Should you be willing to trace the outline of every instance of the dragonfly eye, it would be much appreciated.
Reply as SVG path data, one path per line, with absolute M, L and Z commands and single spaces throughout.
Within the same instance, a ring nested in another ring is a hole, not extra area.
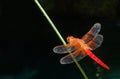
M 73 36 L 68 36 L 67 38 L 67 42 L 71 42 L 74 38 Z

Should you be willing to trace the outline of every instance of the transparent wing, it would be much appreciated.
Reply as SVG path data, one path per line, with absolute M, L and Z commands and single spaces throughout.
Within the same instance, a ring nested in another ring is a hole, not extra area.
M 75 50 L 75 47 L 71 46 L 70 47 L 67 43 L 66 45 L 62 45 L 56 46 L 53 48 L 53 51 L 54 53 L 63 54 L 71 52 Z
M 101 28 L 101 24 L 99 23 L 95 23 L 97 24 L 94 24 L 92 28 L 82 37 L 82 40 L 86 41 L 84 42 L 87 43 L 91 40 L 93 39 L 91 38 L 93 38 L 100 32 Z
M 87 44 L 90 49 L 94 50 L 99 47 L 100 47 L 103 41 L 103 35 L 99 34 L 97 34 L 92 40 L 87 43 Z
M 73 58 L 72 57 L 73 55 L 74 57 L 77 61 L 79 61 L 85 57 L 87 55 L 82 52 L 81 53 L 81 49 L 79 49 L 75 51 L 74 52 L 67 55 L 61 58 L 60 61 L 61 64 L 69 64 L 74 62 Z M 71 55 L 72 53 L 72 56 Z

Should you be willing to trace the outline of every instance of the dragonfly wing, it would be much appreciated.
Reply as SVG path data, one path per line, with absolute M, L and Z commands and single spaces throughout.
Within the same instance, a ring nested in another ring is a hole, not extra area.
M 87 43 L 87 44 L 90 49 L 94 50 L 99 47 L 100 47 L 103 41 L 103 35 L 99 34 L 97 34 L 92 40 Z
M 86 41 L 84 42 L 87 43 L 91 40 L 93 39 L 91 38 L 93 38 L 100 32 L 101 28 L 101 24 L 99 23 L 95 23 L 97 24 L 94 24 L 92 28 L 82 37 L 82 40 Z
M 73 57 L 74 55 L 74 58 L 78 61 L 79 61 L 85 57 L 87 55 L 83 53 L 82 54 L 81 50 L 78 50 L 74 51 L 74 52 L 67 55 L 61 58 L 60 61 L 61 64 L 69 64 L 74 62 Z
M 70 46 L 66 44 L 67 45 L 59 45 L 54 47 L 53 50 L 54 53 L 63 54 L 71 52 L 75 50 L 75 47 L 71 46 Z

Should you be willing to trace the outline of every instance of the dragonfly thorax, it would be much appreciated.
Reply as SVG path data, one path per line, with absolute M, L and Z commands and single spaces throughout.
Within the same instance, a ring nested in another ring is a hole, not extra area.
M 79 38 L 76 38 L 72 36 L 68 36 L 67 38 L 67 42 L 68 42 L 70 46 L 74 46 L 76 48 L 83 48 L 84 49 L 89 48 L 88 45 L 84 42 L 85 41 Z
M 79 43 L 81 47 L 81 48 L 85 49 L 88 48 L 87 44 L 85 44 L 85 42 L 81 39 L 79 39 Z

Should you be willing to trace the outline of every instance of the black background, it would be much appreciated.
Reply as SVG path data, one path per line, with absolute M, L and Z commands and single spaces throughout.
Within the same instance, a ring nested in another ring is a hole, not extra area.
M 50 78 L 55 79 L 84 79 L 80 72 L 75 64 L 65 65 L 61 65 L 59 62 L 60 58 L 64 56 L 65 55 L 60 55 L 53 53 L 53 51 L 52 50 L 54 46 L 62 44 L 58 37 L 50 25 L 37 6 L 34 1 L 30 0 L 2 0 L 4 1 L 0 1 L 0 79 L 46 79 Z M 53 2 L 55 1 L 54 6 L 57 6 L 54 8 L 46 8 L 45 5 L 51 5 L 50 1 L 45 0 L 45 1 L 41 0 L 43 6 L 50 17 L 60 32 L 63 37 L 64 38 L 65 38 L 70 35 L 72 35 L 80 38 L 81 37 L 97 22 L 101 23 L 102 27 L 101 31 L 100 33 L 104 36 L 104 40 L 103 43 L 100 48 L 99 48 L 94 51 L 96 55 L 108 65 L 110 66 L 111 70 L 109 71 L 106 70 L 101 67 L 88 57 L 85 58 L 79 62 L 86 73 L 88 75 L 89 79 L 119 79 L 120 67 L 119 69 L 120 64 L 119 60 L 120 54 L 119 55 L 120 51 L 119 52 L 120 46 L 119 47 L 120 42 L 120 24 L 119 5 L 114 8 L 110 10 L 105 14 L 97 13 L 89 14 L 89 10 L 88 9 L 88 14 L 84 11 L 83 13 L 79 14 L 79 12 L 82 12 L 82 9 L 79 11 L 74 10 L 74 8 L 71 8 L 71 3 L 68 1 L 65 2 L 61 0 L 61 3 L 57 2 L 56 0 L 52 0 Z M 97 72 L 101 76 L 97 77 L 96 77 Z M 116 14 L 113 14 L 109 12 L 109 11 L 110 11 Z M 66 7 L 61 6 L 66 4 Z M 64 11 L 63 8 L 67 8 Z M 99 70 L 96 68 L 100 68 Z M 72 0 L 69 1 L 72 2 Z

